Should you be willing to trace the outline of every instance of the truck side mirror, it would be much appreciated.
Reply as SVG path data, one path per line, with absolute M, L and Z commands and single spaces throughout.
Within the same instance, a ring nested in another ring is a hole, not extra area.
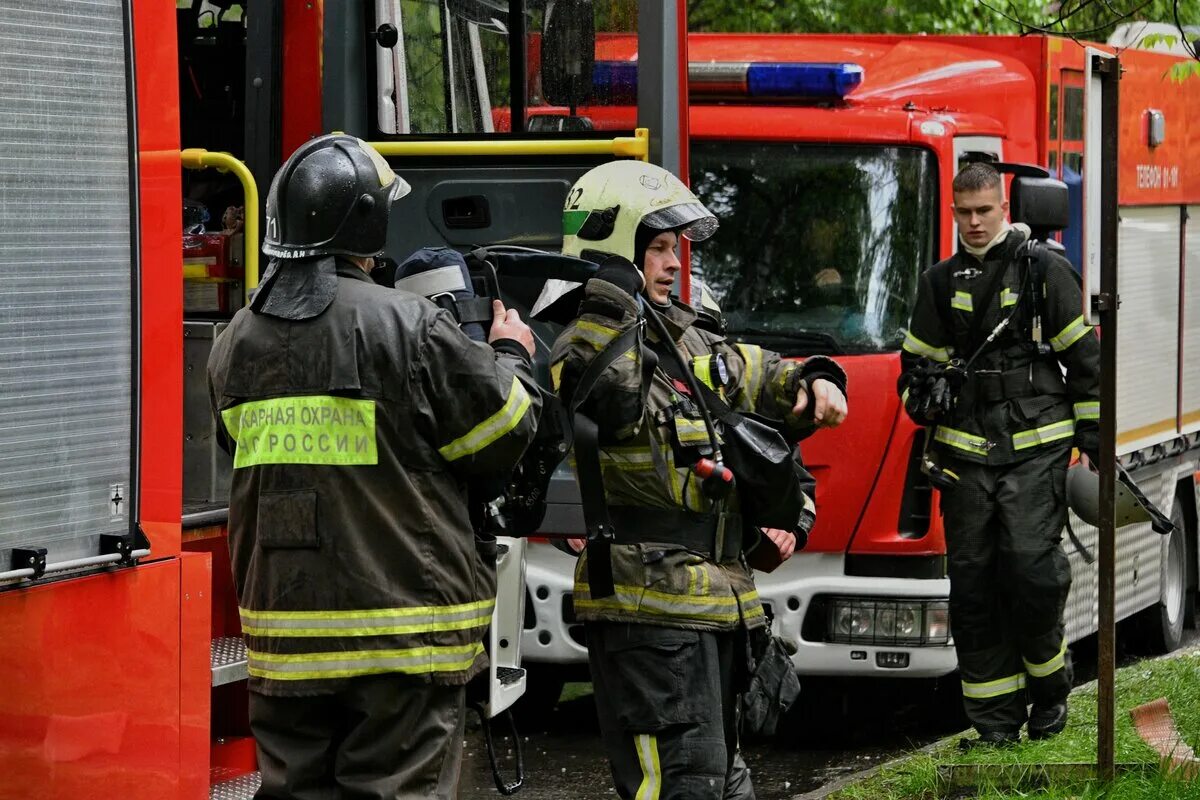
M 546 6 L 541 45 L 541 74 L 543 94 L 549 104 L 568 107 L 573 115 L 576 107 L 588 100 L 592 92 L 595 44 L 595 26 L 592 0 L 555 0 Z
M 1047 177 L 1035 177 L 1018 175 L 1013 178 L 1011 185 L 1010 210 L 1012 221 L 1024 223 L 1031 228 L 1034 238 L 1045 240 L 1051 233 L 1065 229 L 1069 224 L 1070 212 L 1067 185 L 1061 181 Z

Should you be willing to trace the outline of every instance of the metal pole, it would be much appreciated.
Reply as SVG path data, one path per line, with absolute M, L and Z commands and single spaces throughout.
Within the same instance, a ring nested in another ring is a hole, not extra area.
M 680 150 L 681 146 L 680 115 L 680 92 L 686 92 L 686 85 L 679 86 L 679 30 L 680 18 L 676 4 L 655 0 L 639 0 L 638 9 L 637 126 L 650 129 L 650 161 L 663 167 L 676 175 L 680 175 Z
M 1116 59 L 1093 57 L 1093 71 L 1103 76 L 1101 124 L 1103 130 L 1101 188 L 1101 293 L 1098 303 L 1101 328 L 1101 401 L 1100 437 L 1099 616 L 1097 769 L 1102 782 L 1111 782 L 1115 775 L 1115 561 L 1116 535 L 1114 511 L 1117 435 L 1116 404 L 1117 387 L 1118 297 L 1118 95 L 1119 63 Z
M 510 114 L 510 130 L 513 134 L 526 132 L 527 79 L 527 30 L 524 0 L 509 0 L 508 24 L 510 96 L 509 100 Z

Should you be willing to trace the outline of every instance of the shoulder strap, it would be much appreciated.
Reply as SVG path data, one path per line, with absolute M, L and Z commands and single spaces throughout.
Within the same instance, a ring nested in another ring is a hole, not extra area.
M 970 352 L 972 357 L 967 360 L 972 360 L 983 345 L 983 324 L 987 309 L 998 291 L 1010 264 L 1010 259 L 1006 257 L 1004 261 L 999 267 L 995 269 L 989 277 L 982 294 L 978 295 L 979 307 L 972 312 L 965 352 Z
M 929 271 L 930 281 L 933 292 L 934 305 L 947 337 L 952 340 L 954 336 L 953 318 L 951 314 L 951 305 L 952 293 L 950 264 L 946 264 L 945 268 L 938 269 L 936 264 Z
M 615 590 L 612 573 L 610 548 L 614 535 L 606 497 L 600 460 L 599 431 L 597 423 L 580 410 L 605 370 L 632 347 L 640 347 L 642 325 L 640 321 L 610 341 L 587 366 L 573 394 L 569 411 L 573 427 L 577 482 L 580 490 L 582 511 L 588 536 L 588 579 L 591 597 L 598 599 L 612 596 Z M 645 401 L 655 366 L 654 359 L 642 354 L 642 394 Z

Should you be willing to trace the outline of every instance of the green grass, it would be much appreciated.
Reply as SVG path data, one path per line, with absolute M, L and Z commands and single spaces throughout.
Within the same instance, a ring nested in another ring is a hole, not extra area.
M 1076 689 L 1071 700 L 1071 716 L 1067 727 L 1061 735 L 1042 742 L 1025 741 L 1013 748 L 978 750 L 962 753 L 952 745 L 930 755 L 919 755 L 903 763 L 885 768 L 867 781 L 847 788 L 831 796 L 837 800 L 929 800 L 937 799 L 937 768 L 942 765 L 973 764 L 1026 765 L 1094 762 L 1096 753 L 1097 712 L 1095 683 Z M 1128 713 L 1131 708 L 1164 696 L 1168 699 L 1176 724 L 1184 739 L 1200 751 L 1200 651 L 1173 659 L 1138 663 L 1117 672 L 1116 762 L 1157 765 L 1159 756 L 1137 736 Z M 1094 786 L 1054 786 L 1038 791 L 995 790 L 986 787 L 950 796 L 987 798 L 999 800 L 1022 797 L 1138 800 L 1154 798 L 1200 798 L 1200 781 L 1187 782 L 1165 777 L 1156 769 L 1123 775 L 1107 790 Z
M 593 693 L 592 684 L 589 682 L 569 682 L 564 685 L 563 691 L 558 701 L 561 703 L 588 696 Z

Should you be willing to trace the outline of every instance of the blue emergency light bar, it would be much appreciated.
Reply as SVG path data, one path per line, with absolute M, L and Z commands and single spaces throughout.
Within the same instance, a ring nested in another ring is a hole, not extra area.
M 690 62 L 688 71 L 689 91 L 694 94 L 753 99 L 841 100 L 862 83 L 864 76 L 863 67 L 855 63 L 813 62 Z M 596 61 L 593 72 L 593 99 L 604 104 L 636 103 L 637 63 L 628 61 Z
M 865 72 L 860 65 L 852 63 L 760 63 L 750 64 L 746 71 L 746 81 L 749 97 L 836 99 L 842 99 L 862 82 Z

